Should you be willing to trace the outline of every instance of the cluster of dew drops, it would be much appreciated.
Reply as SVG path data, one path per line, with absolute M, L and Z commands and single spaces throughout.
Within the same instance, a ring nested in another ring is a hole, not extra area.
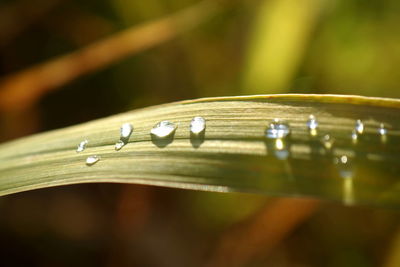
M 284 120 L 278 119 L 276 118 L 269 124 L 265 132 L 266 138 L 270 139 L 275 140 L 275 149 L 279 151 L 279 150 L 283 150 L 284 146 L 282 140 L 289 136 L 291 132 L 289 125 L 289 123 Z M 351 140 L 353 144 L 357 144 L 359 137 L 364 133 L 365 127 L 363 122 L 359 118 L 355 123 L 354 127 L 351 133 Z M 314 115 L 310 115 L 306 123 L 307 128 L 310 136 L 314 137 L 318 137 L 318 131 L 319 123 Z M 334 141 L 329 134 L 325 134 L 320 140 L 326 150 L 331 151 Z M 387 140 L 387 135 L 388 131 L 384 124 L 381 122 L 377 130 L 377 134 L 378 134 L 382 143 L 385 143 Z M 348 156 L 344 155 L 339 156 L 341 157 L 336 157 L 333 159 L 333 163 L 339 165 L 346 165 L 349 161 Z M 343 177 L 350 177 L 347 172 Z M 277 153 L 276 154 L 279 158 L 281 154 Z
M 151 135 L 157 138 L 166 138 L 172 135 L 177 129 L 177 125 L 169 121 L 165 120 L 156 124 L 150 131 Z M 130 123 L 124 123 L 120 128 L 120 138 L 116 143 L 114 147 L 116 151 L 121 150 L 129 141 L 129 139 L 134 129 L 133 125 Z M 197 136 L 203 134 L 206 128 L 206 122 L 204 118 L 199 116 L 192 118 L 189 129 L 192 135 Z M 87 157 L 86 162 L 86 166 L 91 166 L 100 161 L 101 157 L 97 155 L 92 155 Z M 76 151 L 78 153 L 83 152 L 89 142 L 88 140 L 84 140 L 78 144 Z
M 291 134 L 291 129 L 287 121 L 276 118 L 270 122 L 265 131 L 265 136 L 267 139 L 276 140 L 276 147 L 278 150 L 282 148 L 284 143 L 281 141 Z M 169 121 L 165 120 L 157 123 L 150 131 L 151 135 L 157 138 L 166 138 L 172 135 L 177 130 L 177 125 Z M 120 128 L 120 138 L 116 143 L 114 148 L 117 152 L 124 147 L 128 142 L 131 135 L 134 129 L 133 125 L 129 123 L 124 123 Z M 196 116 L 191 120 L 189 128 L 191 135 L 198 136 L 205 133 L 206 125 L 206 120 L 202 117 Z M 319 123 L 314 115 L 310 115 L 306 123 L 307 128 L 311 136 L 316 137 L 318 134 Z M 360 120 L 356 120 L 354 128 L 351 134 L 352 143 L 356 143 L 360 135 L 362 135 L 364 131 L 364 123 Z M 328 135 L 324 135 L 321 139 L 322 143 L 327 150 L 331 149 L 334 140 Z M 384 143 L 386 140 L 388 131 L 383 123 L 381 123 L 377 131 L 378 134 Z M 101 158 L 99 155 L 92 155 L 86 158 L 86 165 L 91 166 L 98 162 Z M 89 141 L 84 139 L 78 146 L 76 150 L 77 153 L 84 151 Z M 347 156 L 341 156 L 337 162 L 345 164 L 347 161 Z
M 267 126 L 266 132 L 266 137 L 270 139 L 282 139 L 288 136 L 292 132 L 287 121 L 276 118 Z M 364 134 L 364 129 L 365 127 L 363 122 L 359 118 L 355 123 L 354 129 L 352 130 L 351 137 L 353 143 L 356 143 L 360 135 Z M 319 125 L 318 121 L 314 115 L 310 115 L 306 125 L 311 136 L 317 136 L 317 132 Z M 381 138 L 382 142 L 385 142 L 387 137 L 387 130 L 384 124 L 381 123 L 377 131 Z M 329 141 L 333 141 L 329 135 L 325 135 L 321 140 L 325 146 L 329 146 Z

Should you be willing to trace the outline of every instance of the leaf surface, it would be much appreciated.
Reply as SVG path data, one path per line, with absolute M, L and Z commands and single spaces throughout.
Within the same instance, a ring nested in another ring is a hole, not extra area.
M 26 137 L 0 145 L 0 196 L 28 190 L 69 184 L 103 182 L 141 184 L 221 192 L 231 191 L 290 196 L 305 196 L 342 201 L 347 204 L 363 204 L 400 206 L 399 176 L 400 100 L 393 99 L 332 95 L 261 95 L 253 96 L 207 98 L 178 102 L 136 110 L 66 128 Z M 289 123 L 290 134 L 279 141 L 265 137 L 266 128 L 276 117 Z M 175 133 L 167 138 L 158 138 L 149 134 L 154 125 L 165 119 L 178 125 Z M 127 122 L 133 124 L 134 129 L 127 144 L 118 151 L 113 148 L 119 139 L 120 126 Z M 190 122 L 194 116 L 202 116 L 206 121 L 205 134 L 199 136 L 191 135 L 189 129 Z M 306 125 L 310 115 L 314 115 L 318 122 L 317 132 L 312 134 Z M 356 120 L 361 120 L 364 126 L 363 132 L 357 135 L 357 139 L 352 138 Z M 90 167 L 85 164 L 87 156 L 96 155 L 101 159 Z M 76 152 L 77 144 L 86 139 L 89 143 L 81 154 Z M 379 130 L 383 126 L 387 133 L 382 135 Z

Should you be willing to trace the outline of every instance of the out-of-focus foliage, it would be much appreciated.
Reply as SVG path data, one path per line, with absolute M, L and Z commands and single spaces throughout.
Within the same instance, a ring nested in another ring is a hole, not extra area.
M 123 59 L 96 72 L 73 81 L 47 94 L 36 104 L 23 112 L 4 112 L 0 114 L 0 137 L 2 141 L 32 133 L 71 125 L 123 111 L 176 100 L 208 96 L 285 92 L 296 93 L 336 93 L 394 97 L 399 97 L 400 76 L 397 72 L 400 61 L 400 2 L 395 0 L 325 0 L 321 1 L 267 0 L 219 1 L 220 11 L 197 28 L 148 50 Z M 246 224 L 246 216 L 269 200 L 255 199 L 238 194 L 226 195 L 136 186 L 96 185 L 82 185 L 29 192 L 0 198 L 0 234 L 2 238 L 1 252 L 3 263 L 8 265 L 95 266 L 103 265 L 124 266 L 201 266 L 214 255 L 218 237 L 232 224 L 235 229 Z M 5 77 L 34 65 L 79 49 L 100 39 L 143 22 L 155 20 L 197 3 L 193 0 L 141 1 L 104 0 L 100 1 L 54 0 L 2 0 L 0 4 L 0 76 Z M 324 204 L 320 210 L 283 240 L 267 256 L 254 259 L 254 266 L 276 265 L 287 266 L 299 265 L 306 266 L 397 266 L 396 257 L 400 250 L 393 239 L 398 229 L 399 211 L 380 210 L 357 207 L 345 207 L 335 204 Z

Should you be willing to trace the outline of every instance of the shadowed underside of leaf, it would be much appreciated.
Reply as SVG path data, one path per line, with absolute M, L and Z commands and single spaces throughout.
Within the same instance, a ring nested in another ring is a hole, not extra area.
M 257 96 L 209 98 L 172 103 L 133 111 L 63 129 L 35 135 L 0 145 L 0 196 L 33 189 L 69 184 L 99 182 L 132 183 L 222 192 L 234 191 L 275 195 L 319 197 L 325 199 L 339 200 L 348 204 L 363 203 L 399 206 L 400 202 L 400 189 L 398 185 L 399 166 L 397 161 L 400 154 L 400 101 L 391 99 L 326 95 L 267 95 Z M 265 130 L 275 117 L 287 121 L 292 133 L 279 141 L 266 138 Z M 161 139 L 150 136 L 150 129 L 161 120 L 168 120 L 179 126 L 172 136 Z M 120 126 L 127 122 L 134 124 L 134 130 L 127 144 L 119 152 L 113 148 L 119 139 Z M 197 137 L 190 134 L 189 128 L 190 122 L 195 115 L 206 119 L 205 135 Z M 316 133 L 310 134 L 307 124 L 310 115 L 315 115 L 319 124 Z M 363 122 L 364 130 L 352 139 L 352 132 L 358 119 Z M 100 156 L 100 161 L 90 167 L 85 164 L 86 158 L 91 155 Z M 86 139 L 89 143 L 82 153 L 76 153 L 77 144 Z M 382 123 L 387 131 L 385 135 L 378 133 Z

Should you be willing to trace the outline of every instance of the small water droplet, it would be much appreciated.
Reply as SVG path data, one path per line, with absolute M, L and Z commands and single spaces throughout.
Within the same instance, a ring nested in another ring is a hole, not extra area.
M 364 125 L 362 121 L 361 120 L 357 120 L 355 124 L 355 130 L 357 134 L 362 134 L 364 131 Z
M 335 140 L 332 138 L 331 138 L 329 134 L 325 135 L 321 140 L 322 144 L 324 145 L 325 149 L 329 151 L 331 150 Z
M 164 138 L 172 134 L 173 134 L 176 129 L 176 125 L 171 122 L 167 121 L 162 121 L 158 123 L 151 129 L 151 134 L 156 136 L 160 138 Z
M 205 131 L 206 123 L 205 119 L 201 117 L 194 117 L 191 122 L 190 125 L 190 129 L 191 133 L 197 135 Z
M 76 150 L 77 153 L 81 152 L 85 150 L 87 143 L 88 145 L 88 140 L 83 140 L 85 141 L 80 142 Z
M 121 149 L 122 147 L 126 145 L 126 143 L 121 140 L 119 140 L 115 145 L 115 150 L 117 151 Z
M 380 135 L 386 135 L 387 133 L 387 129 L 386 129 L 384 124 L 382 123 L 381 123 L 379 128 L 378 131 Z
M 91 166 L 98 162 L 100 159 L 100 157 L 96 155 L 91 156 L 87 157 L 86 161 L 86 165 L 89 166 Z
M 133 125 L 129 123 L 125 123 L 121 126 L 120 131 L 120 133 L 121 139 L 128 139 L 132 133 L 133 129 Z
M 333 159 L 335 166 L 336 164 L 339 171 L 339 175 L 343 178 L 352 178 L 353 174 L 353 169 L 350 162 L 350 158 L 345 155 L 343 155 L 339 157 L 335 157 L 334 160 Z
M 344 155 L 340 157 L 340 162 L 344 164 L 345 164 L 349 161 L 348 160 L 347 156 Z
M 387 140 L 387 129 L 386 129 L 384 124 L 382 123 L 381 123 L 379 128 L 378 131 L 379 134 L 382 142 L 385 143 Z
M 290 133 L 290 128 L 288 123 L 279 119 L 274 119 L 274 121 L 270 123 L 267 129 L 266 130 L 266 137 L 272 139 L 279 139 L 287 137 Z
M 356 130 L 353 130 L 351 135 L 352 143 L 355 144 L 358 142 L 358 135 Z
M 309 120 L 307 122 L 307 126 L 309 130 L 310 135 L 315 136 L 317 135 L 318 122 L 315 117 L 314 115 L 310 115 L 309 118 Z

